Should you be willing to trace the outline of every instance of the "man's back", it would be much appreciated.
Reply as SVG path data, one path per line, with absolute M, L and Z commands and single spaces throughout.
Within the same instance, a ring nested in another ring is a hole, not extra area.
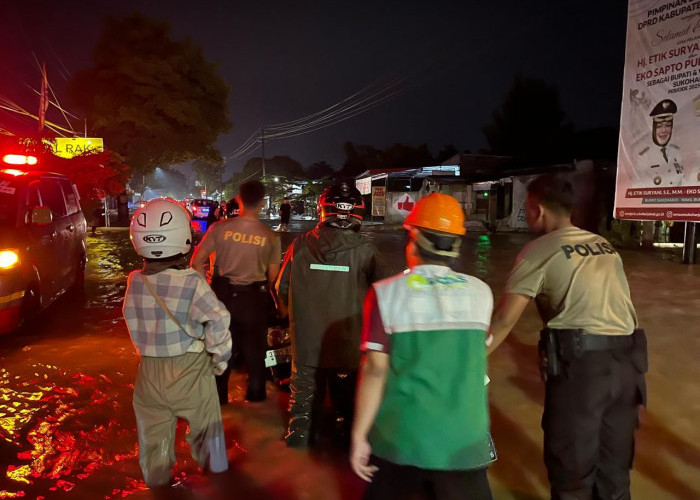
M 486 371 L 486 349 L 484 341 L 493 305 L 490 287 L 476 278 L 452 271 L 448 266 L 420 265 L 411 270 L 375 284 L 368 300 L 369 317 L 363 345 L 364 350 L 379 350 L 390 355 L 390 367 L 383 400 L 370 436 L 374 454 L 394 463 L 431 469 L 452 470 L 482 467 L 494 459 L 490 452 L 488 436 L 489 423 L 486 390 L 484 383 Z
M 375 275 L 375 247 L 357 232 L 322 226 L 318 226 L 297 239 L 289 250 L 279 281 L 280 295 L 289 296 L 290 310 L 290 327 L 296 332 L 294 346 L 296 359 L 301 363 L 332 368 L 356 368 L 359 363 L 359 344 L 362 319 L 362 301 Z
M 266 280 L 267 267 L 278 254 L 279 242 L 278 236 L 258 220 L 240 217 L 217 222 L 206 234 L 201 244 L 203 249 L 216 252 L 215 267 L 214 275 L 227 277 L 234 284 L 243 285 Z
M 573 226 L 569 226 L 549 233 L 528 244 L 519 255 L 506 287 L 508 293 L 518 293 L 535 298 L 543 321 L 551 328 L 580 328 L 590 333 L 605 334 L 628 334 L 636 327 L 636 316 L 630 297 L 629 287 L 620 257 L 610 243 L 601 236 L 585 231 Z

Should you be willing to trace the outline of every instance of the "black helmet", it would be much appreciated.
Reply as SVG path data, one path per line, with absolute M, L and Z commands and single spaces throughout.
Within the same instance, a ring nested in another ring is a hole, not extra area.
M 363 198 L 358 189 L 344 181 L 328 187 L 323 191 L 318 200 L 317 211 L 319 217 L 320 223 L 329 225 L 343 229 L 359 229 L 363 219 L 365 206 Z
M 237 199 L 234 197 L 227 202 L 226 206 L 227 218 L 234 218 L 239 216 L 240 212 L 240 207 Z

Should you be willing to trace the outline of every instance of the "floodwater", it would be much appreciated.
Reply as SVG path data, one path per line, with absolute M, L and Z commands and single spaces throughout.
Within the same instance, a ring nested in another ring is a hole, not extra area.
M 57 498 L 84 499 L 219 499 L 227 498 L 301 500 L 351 500 L 361 498 L 364 485 L 349 469 L 345 452 L 329 443 L 312 452 L 286 449 L 281 441 L 285 426 L 288 394 L 269 383 L 266 403 L 244 403 L 243 375 L 234 374 L 230 388 L 232 403 L 222 409 L 231 468 L 228 472 L 216 475 L 202 474 L 190 457 L 184 437 L 185 425 L 178 426 L 177 462 L 171 486 L 158 490 L 147 490 L 141 478 L 131 397 L 138 359 L 130 342 L 120 311 L 127 273 L 140 266 L 125 229 L 111 228 L 88 237 L 89 260 L 84 297 L 66 297 L 43 315 L 35 332 L 0 337 L 0 498 L 46 499 Z M 647 329 L 650 350 L 649 407 L 641 413 L 632 483 L 633 499 L 700 499 L 700 385 L 700 307 L 699 266 L 682 266 L 678 251 L 627 250 L 622 252 L 641 326 Z M 544 392 L 535 363 L 538 322 L 534 307 L 530 307 L 508 340 L 490 359 L 492 432 L 500 457 L 488 472 L 496 500 L 529 500 L 549 498 L 546 474 L 542 461 L 542 434 L 539 426 Z M 508 272 L 519 249 L 531 238 L 526 234 L 491 235 L 484 233 L 468 234 L 457 269 L 485 280 L 499 297 Z M 402 271 L 404 235 L 400 230 L 375 226 L 365 232 L 381 251 L 384 274 Z M 311 222 L 292 221 L 290 233 L 281 233 L 284 248 Z

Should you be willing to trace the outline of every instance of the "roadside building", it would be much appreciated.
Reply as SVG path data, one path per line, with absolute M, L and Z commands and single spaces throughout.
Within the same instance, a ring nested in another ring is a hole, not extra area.
M 391 224 L 400 224 L 419 199 L 433 192 L 448 194 L 456 198 L 464 210 L 467 225 L 477 229 L 496 231 L 527 230 L 527 225 L 524 216 L 525 189 L 528 182 L 536 175 L 555 172 L 565 172 L 569 175 L 578 175 L 577 184 L 582 185 L 592 167 L 584 162 L 559 165 L 523 165 L 510 157 L 487 155 L 458 154 L 438 166 L 407 169 L 396 168 L 369 170 L 356 177 L 356 185 L 365 198 L 370 221 Z M 577 174 L 580 169 L 583 176 Z

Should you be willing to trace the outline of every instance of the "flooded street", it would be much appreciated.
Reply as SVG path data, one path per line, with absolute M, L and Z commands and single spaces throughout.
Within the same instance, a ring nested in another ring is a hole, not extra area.
M 243 375 L 233 373 L 231 387 L 231 404 L 222 409 L 231 470 L 218 476 L 200 474 L 184 439 L 185 425 L 178 426 L 177 460 L 173 486 L 159 491 L 146 489 L 139 470 L 136 429 L 131 399 L 138 360 L 120 314 L 127 273 L 141 265 L 124 228 L 111 228 L 88 237 L 89 258 L 84 297 L 64 297 L 40 318 L 38 329 L 28 334 L 0 337 L 0 499 L 20 498 L 33 500 L 59 498 L 82 499 L 210 499 L 351 500 L 361 498 L 363 483 L 351 473 L 344 451 L 326 445 L 312 452 L 287 449 L 281 440 L 286 424 L 287 393 L 268 383 L 268 400 L 263 403 L 244 403 Z M 641 326 L 647 330 L 650 351 L 649 408 L 642 411 L 631 493 L 636 500 L 700 499 L 700 362 L 700 266 L 681 266 L 679 251 L 648 251 L 621 251 Z M 490 360 L 492 432 L 500 458 L 488 472 L 496 500 L 530 500 L 548 498 L 548 487 L 542 457 L 542 434 L 540 423 L 544 390 L 536 366 L 536 344 L 540 323 L 531 305 L 511 336 Z M 530 235 L 471 233 L 465 238 L 464 253 L 456 269 L 487 281 L 498 300 L 515 256 Z M 375 225 L 365 232 L 381 250 L 383 267 L 388 275 L 403 270 L 404 232 Z M 290 233 L 282 233 L 283 251 L 301 229 L 312 227 L 313 222 L 292 221 Z

